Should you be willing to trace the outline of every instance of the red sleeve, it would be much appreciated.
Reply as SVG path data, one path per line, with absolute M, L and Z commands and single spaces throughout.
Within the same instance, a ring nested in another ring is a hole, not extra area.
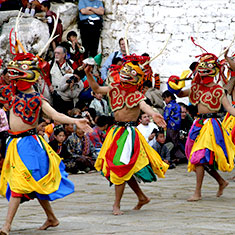
M 48 86 L 48 87 L 51 86 L 52 82 L 51 84 L 50 68 L 50 65 L 47 61 L 46 64 L 43 68 L 43 72 L 44 76 L 43 78 Z

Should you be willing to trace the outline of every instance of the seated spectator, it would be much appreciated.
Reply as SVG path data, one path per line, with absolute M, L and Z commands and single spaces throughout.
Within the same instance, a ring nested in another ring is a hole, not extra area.
M 48 137 L 50 139 L 53 133 L 54 129 L 54 128 L 56 125 L 60 125 L 61 124 L 52 120 L 51 121 L 51 122 L 45 126 L 45 133 Z
M 77 108 L 73 108 L 69 113 L 69 116 L 73 117 L 77 117 L 76 118 L 82 115 L 82 114 L 81 110 Z
M 103 100 L 103 95 L 101 93 L 97 93 L 93 92 L 92 93 L 94 97 L 94 98 L 91 102 L 89 106 L 89 108 L 94 108 L 96 111 L 97 116 L 105 115 L 108 116 L 109 114 L 109 107 L 107 102 L 104 98 Z
M 49 144 L 53 149 L 62 159 L 65 164 L 70 161 L 71 157 L 71 156 L 67 149 L 67 145 L 64 143 L 66 138 L 65 134 L 65 130 L 64 130 L 63 126 L 59 125 L 54 128 L 54 140 L 50 141 Z
M 61 105 L 58 105 L 57 110 L 59 112 L 63 113 L 67 115 L 68 114 L 68 110 L 72 110 L 76 105 L 78 101 L 78 98 L 80 93 L 83 89 L 83 83 L 80 78 L 80 72 L 76 70 L 72 73 L 74 74 L 65 74 L 62 79 L 61 83 L 57 92 L 59 96 L 57 98 L 57 102 Z
M 66 139 L 65 137 L 66 141 L 67 139 L 70 135 L 72 135 L 73 132 L 74 134 L 74 128 L 73 124 L 65 124 L 63 125 L 65 132 Z
M 179 143 L 179 134 L 181 123 L 181 109 L 180 105 L 176 102 L 176 98 L 174 94 L 167 90 L 163 92 L 162 97 L 166 104 L 166 106 L 164 110 L 164 118 L 167 124 L 166 138 L 166 142 L 171 142 L 174 144 L 174 148 L 172 151 L 172 155 L 173 155 L 175 159 L 174 160 L 176 163 L 185 162 L 187 161 L 185 154 L 181 151 Z
M 41 4 L 41 10 L 46 13 L 46 17 L 47 18 L 43 19 L 43 22 L 48 24 L 49 29 L 49 33 L 51 36 L 54 26 L 54 21 L 53 16 L 56 20 L 57 16 L 56 13 L 50 10 L 51 5 L 49 1 L 43 1 Z M 54 51 L 56 49 L 56 45 L 57 47 L 61 42 L 62 41 L 63 27 L 61 19 L 59 19 L 58 22 L 54 36 L 58 36 L 52 41 L 51 45 Z
M 3 108 L 3 104 L 0 104 L 0 174 L 1 172 L 2 166 L 4 158 L 5 158 L 6 148 L 6 141 L 9 135 L 8 132 L 9 128 L 8 119 L 6 113 Z
M 139 117 L 139 121 L 140 123 L 137 127 L 137 128 L 140 132 L 145 138 L 147 142 L 148 142 L 150 146 L 154 146 L 153 145 L 156 141 L 154 137 L 155 137 L 155 133 L 153 133 L 154 128 L 155 129 L 158 130 L 158 126 L 153 122 L 150 121 L 150 119 L 149 115 L 145 113 L 141 113 Z
M 168 143 L 168 146 L 166 143 L 166 139 L 164 134 L 164 130 L 161 128 L 158 130 L 154 130 L 156 141 L 153 145 L 152 148 L 156 150 L 161 157 L 164 162 L 170 165 L 169 168 L 170 169 L 176 168 L 174 163 L 172 163 L 170 151 L 168 147 L 173 148 L 173 144 L 171 143 L 172 146 L 170 147 Z
M 6 67 L 2 72 L 1 76 L 0 77 L 0 85 L 10 85 L 11 80 L 10 80 L 8 72 L 8 70 Z
M 179 103 L 179 104 L 181 108 L 181 119 L 180 136 L 180 146 L 183 152 L 184 150 L 185 152 L 185 146 L 189 131 L 193 123 L 193 119 L 192 118 L 187 112 L 187 105 L 186 105 L 183 103 Z
M 106 116 L 102 115 L 103 116 L 98 116 L 96 121 L 96 125 L 97 126 L 93 127 L 93 132 L 92 132 L 88 134 L 90 139 L 94 146 L 97 154 L 99 154 L 101 148 L 105 138 L 105 131 L 107 130 L 108 126 L 108 118 Z
M 74 61 L 73 68 L 74 70 L 81 66 L 82 66 L 82 62 L 84 59 L 84 54 L 85 50 L 84 47 L 80 46 L 82 45 L 78 43 L 77 34 L 75 31 L 69 31 L 67 35 L 67 41 L 61 43 L 61 46 L 65 47 L 67 51 L 67 59 L 70 59 Z
M 97 155 L 95 149 L 95 148 L 90 140 L 89 136 L 85 135 L 84 131 L 78 128 L 76 128 L 75 133 L 72 133 L 72 135 L 70 135 L 66 141 L 67 148 L 69 153 L 71 154 L 72 158 L 70 168 L 68 163 L 68 167 L 67 171 L 72 173 L 74 174 L 78 173 L 79 169 L 80 171 L 84 171 L 87 173 L 92 170 L 95 170 L 94 165 Z
M 45 128 L 47 125 L 46 121 L 44 119 L 40 118 L 39 119 L 38 126 L 36 127 L 37 131 L 37 134 L 42 136 L 47 143 L 49 142 L 49 138 L 47 134 L 45 132 Z
M 82 79 L 84 85 L 84 89 L 81 93 L 79 99 L 81 101 L 88 102 L 90 104 L 94 97 L 92 95 L 92 91 L 91 87 L 90 87 L 86 76 L 85 75 Z M 92 64 L 92 73 L 93 77 L 98 84 L 102 86 L 104 82 L 101 78 L 99 72 L 96 67 L 95 65 L 96 62 L 95 61 L 93 58 L 89 58 L 90 61 L 88 61 L 95 64 L 93 66 Z
M 148 80 L 144 82 L 143 87 L 143 93 L 150 102 L 151 104 L 150 106 L 154 107 L 162 116 L 164 112 L 164 104 L 162 96 L 162 92 L 154 87 L 152 87 L 152 82 Z
M 96 114 L 96 110 L 92 108 L 88 108 L 81 113 L 81 116 L 78 117 L 81 118 L 85 118 L 89 121 L 89 125 L 92 127 L 96 126 L 95 125 Z

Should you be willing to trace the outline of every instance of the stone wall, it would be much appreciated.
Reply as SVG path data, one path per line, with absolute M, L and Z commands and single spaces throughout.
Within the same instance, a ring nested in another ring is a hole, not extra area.
M 160 74 L 162 81 L 167 79 L 172 74 L 180 75 L 181 71 L 185 69 L 195 60 L 195 56 L 200 54 L 201 50 L 192 43 L 190 39 L 191 36 L 195 37 L 196 41 L 209 52 L 219 55 L 223 48 L 229 44 L 233 38 L 235 30 L 235 19 L 234 15 L 235 9 L 235 0 L 133 0 L 104 0 L 106 12 L 104 18 L 104 25 L 101 37 L 100 50 L 104 56 L 103 62 L 108 54 L 118 49 L 118 39 L 125 36 L 125 29 L 130 21 L 130 25 L 127 37 L 130 45 L 130 52 L 140 54 L 147 52 L 152 57 L 160 52 L 164 45 L 165 41 L 171 33 L 172 37 L 169 42 L 165 51 L 155 60 L 151 64 L 154 71 Z M 22 32 L 20 37 L 26 47 L 29 51 L 34 53 L 44 45 L 48 37 L 47 30 L 47 25 L 33 18 L 26 18 L 22 17 L 20 28 Z M 56 12 L 59 10 L 63 22 L 64 30 L 64 38 L 69 30 L 77 30 L 76 22 L 77 12 L 77 5 L 71 3 L 61 4 L 52 4 L 52 10 Z M 4 19 L 1 11 L 0 18 L 1 30 L 0 41 L 0 57 L 9 58 L 9 42 L 8 44 L 9 31 L 14 25 L 16 13 L 7 14 Z M 235 51 L 234 45 L 230 51 Z M 31 36 L 27 36 L 30 32 Z
M 191 36 L 195 37 L 196 41 L 209 52 L 219 55 L 223 48 L 229 45 L 234 36 L 235 30 L 235 19 L 234 15 L 235 9 L 235 0 L 105 0 L 106 16 L 105 15 L 104 29 L 102 33 L 102 47 L 104 55 L 118 48 L 117 42 L 119 38 L 124 36 L 128 22 L 131 22 L 128 34 L 128 38 L 130 45 L 130 51 L 139 54 L 146 52 L 150 54 L 151 57 L 159 53 L 165 41 L 170 33 L 172 33 L 172 37 L 169 42 L 165 51 L 156 60 L 151 63 L 154 71 L 159 73 L 164 80 L 172 74 L 180 75 L 181 71 L 185 69 L 195 60 L 195 56 L 201 54 L 201 50 L 192 43 L 190 39 Z M 235 51 L 234 45 L 230 51 Z

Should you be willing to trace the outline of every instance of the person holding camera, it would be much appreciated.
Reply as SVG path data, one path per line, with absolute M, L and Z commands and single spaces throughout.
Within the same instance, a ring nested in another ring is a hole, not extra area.
M 72 110 L 75 106 L 78 101 L 78 97 L 80 93 L 83 89 L 84 88 L 83 83 L 80 78 L 80 71 L 75 70 L 73 73 L 74 74 L 65 74 L 63 77 L 63 81 L 62 81 L 58 91 L 57 92 L 60 97 L 60 106 L 58 107 L 59 111 L 65 114 L 69 113 L 68 112 L 68 110 Z

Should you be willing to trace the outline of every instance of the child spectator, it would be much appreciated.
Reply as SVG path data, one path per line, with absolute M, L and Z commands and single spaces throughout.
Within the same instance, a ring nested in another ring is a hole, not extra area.
M 75 31 L 69 31 L 67 35 L 67 41 L 61 43 L 61 46 L 65 47 L 67 51 L 67 59 L 70 59 L 74 61 L 73 66 L 73 68 L 74 70 L 81 66 L 82 66 L 82 62 L 84 59 L 84 55 L 85 49 L 78 43 L 77 34 Z
M 164 162 L 170 165 L 169 168 L 170 169 L 171 169 L 175 168 L 175 164 L 171 162 L 170 150 L 168 150 L 172 147 L 168 147 L 170 146 L 164 142 L 166 142 L 165 134 L 164 136 L 164 130 L 161 128 L 159 128 L 159 130 L 154 129 L 154 130 L 156 141 L 153 145 L 152 148 L 156 150 L 161 157 Z M 172 143 L 168 143 L 171 144 L 173 148 L 173 144 Z
M 43 1 L 41 4 L 41 10 L 46 13 L 46 19 L 43 20 L 43 22 L 48 24 L 49 29 L 49 33 L 51 36 L 54 26 L 54 21 L 53 16 L 56 20 L 57 16 L 55 12 L 51 11 L 50 10 L 51 5 L 49 1 Z M 52 41 L 51 45 L 54 51 L 56 48 L 62 40 L 62 36 L 63 30 L 62 22 L 59 18 L 56 30 L 54 36 L 59 35 Z
M 176 98 L 174 94 L 167 90 L 163 92 L 162 97 L 166 104 L 166 106 L 164 110 L 164 118 L 167 124 L 166 138 L 166 142 L 171 142 L 174 144 L 174 148 L 172 151 L 172 155 L 175 159 L 174 160 L 176 163 L 183 162 L 187 160 L 185 154 L 180 150 L 179 139 L 179 133 L 181 125 L 181 109 L 180 105 L 176 102 Z
M 107 117 L 109 113 L 109 109 L 107 101 L 104 98 L 103 100 L 103 95 L 101 93 L 97 93 L 93 92 L 92 93 L 94 97 L 94 98 L 91 102 L 89 108 L 94 108 L 96 111 L 97 116 L 106 115 Z

